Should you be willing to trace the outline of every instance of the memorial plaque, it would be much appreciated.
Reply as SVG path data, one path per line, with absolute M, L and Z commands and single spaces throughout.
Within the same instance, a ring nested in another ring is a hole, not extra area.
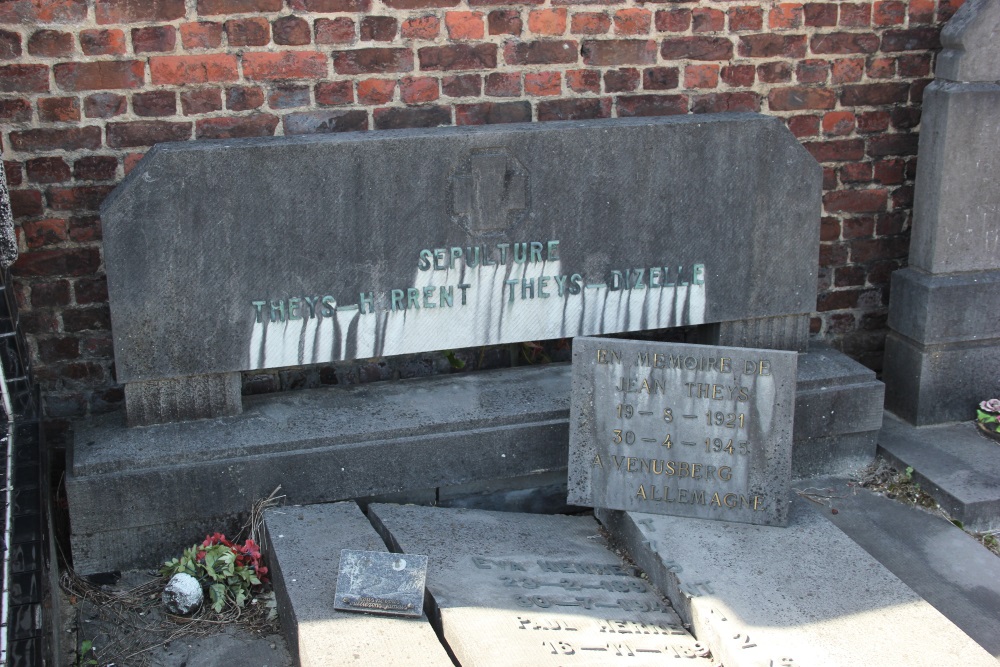
M 341 552 L 334 607 L 340 610 L 417 617 L 422 616 L 427 564 L 427 557 L 423 555 L 397 554 L 385 552 L 345 550 Z
M 792 433 L 797 356 L 794 352 L 583 337 L 574 339 L 568 484 L 570 504 L 769 525 L 786 525 L 791 467 Z

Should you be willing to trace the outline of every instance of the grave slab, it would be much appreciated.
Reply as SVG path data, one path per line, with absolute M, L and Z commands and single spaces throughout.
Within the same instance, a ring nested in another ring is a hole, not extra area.
M 1000 529 L 1000 458 L 997 443 L 978 433 L 974 421 L 921 427 L 914 427 L 887 412 L 879 438 L 879 452 L 900 471 L 913 466 L 915 479 L 952 517 L 961 521 L 969 530 L 986 531 Z
M 531 515 L 473 510 L 375 504 L 368 507 L 371 520 L 396 551 L 429 555 L 427 584 L 434 611 L 427 610 L 459 664 L 464 667 L 581 666 L 604 666 L 622 661 L 632 665 L 664 665 L 681 658 L 685 665 L 714 665 L 706 650 L 684 629 L 675 613 L 636 571 L 606 546 L 597 522 L 590 516 Z
M 265 517 L 272 576 L 279 606 L 279 615 L 290 650 L 301 667 L 333 667 L 341 665 L 390 665 L 404 667 L 415 665 L 451 667 L 452 663 L 425 616 L 412 619 L 337 611 L 334 606 L 341 548 L 368 551 L 386 551 L 383 541 L 354 503 L 336 503 L 303 507 L 291 506 L 267 510 Z
M 795 499 L 787 528 L 728 523 L 668 516 L 600 510 L 599 518 L 659 587 L 666 592 L 697 637 L 712 647 L 713 654 L 728 667 L 842 667 L 849 664 L 870 667 L 938 667 L 945 665 L 996 667 L 997 660 L 830 522 L 806 506 L 805 499 Z

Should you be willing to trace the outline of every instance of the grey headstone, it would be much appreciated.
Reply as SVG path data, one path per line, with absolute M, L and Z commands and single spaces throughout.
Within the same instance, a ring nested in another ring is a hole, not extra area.
M 427 563 L 427 556 L 412 554 L 392 554 L 383 552 L 363 551 L 344 549 L 341 553 L 334 606 L 339 610 L 416 617 L 422 616 Z
M 239 372 L 221 374 L 192 376 L 127 383 L 124 388 L 128 426 L 142 426 L 177 421 L 237 415 L 242 412 L 241 379 Z
M 778 119 L 749 113 L 415 130 L 169 144 L 153 148 L 101 207 L 118 380 L 130 382 L 592 334 L 800 314 L 814 310 L 821 169 Z
M 707 326 L 703 340 L 695 341 L 703 344 L 727 346 L 790 350 L 806 352 L 809 345 L 809 314 L 793 315 L 722 322 Z
M 5 170 L 0 163 L 0 267 L 5 269 L 12 265 L 18 256 L 16 240 L 13 223 L 13 218 Z
M 432 618 L 462 667 L 506 667 L 575 665 L 600 667 L 619 663 L 659 666 L 677 661 L 686 665 L 712 665 L 705 648 L 684 629 L 675 613 L 630 564 L 624 563 L 608 546 L 592 516 L 552 516 L 393 505 L 370 505 L 369 514 L 381 534 L 404 553 L 426 553 L 429 557 L 427 586 L 435 606 Z
M 942 31 L 941 38 L 943 49 L 938 56 L 935 71 L 936 78 L 962 82 L 1000 82 L 1000 5 L 994 0 L 967 0 L 949 21 Z
M 418 619 L 352 613 L 336 610 L 334 594 L 338 577 L 341 550 L 386 551 L 382 540 L 354 502 L 302 507 L 286 507 L 267 510 L 265 520 L 274 585 L 279 607 L 279 617 L 291 652 L 301 667 L 325 667 L 331 665 L 379 665 L 405 667 L 419 665 L 450 667 L 452 663 L 426 618 Z
M 799 498 L 793 504 L 788 528 L 723 523 L 669 516 L 600 510 L 601 522 L 668 596 L 699 638 L 711 646 L 714 656 L 727 667 L 843 667 L 850 664 L 871 667 L 939 667 L 943 665 L 995 667 L 997 660 L 820 514 L 831 510 Z M 823 497 L 824 489 L 803 489 Z
M 591 506 L 783 526 L 787 520 L 797 355 L 793 352 L 581 337 L 574 340 L 572 397 L 570 410 L 569 503 Z

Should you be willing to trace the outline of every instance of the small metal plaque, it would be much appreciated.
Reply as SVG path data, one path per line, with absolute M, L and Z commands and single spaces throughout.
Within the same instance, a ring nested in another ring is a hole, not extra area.
M 381 552 L 346 550 L 341 551 L 340 566 L 335 595 L 335 608 L 339 610 L 414 617 L 421 617 L 427 569 L 427 556 Z

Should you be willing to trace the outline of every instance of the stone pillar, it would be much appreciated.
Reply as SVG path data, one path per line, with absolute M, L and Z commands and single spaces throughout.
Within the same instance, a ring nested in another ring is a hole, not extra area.
M 893 273 L 884 369 L 887 408 L 910 423 L 920 425 L 973 419 L 977 402 L 1000 395 L 1000 3 L 995 0 L 968 0 L 945 27 L 934 80 L 924 92 L 909 267 Z

